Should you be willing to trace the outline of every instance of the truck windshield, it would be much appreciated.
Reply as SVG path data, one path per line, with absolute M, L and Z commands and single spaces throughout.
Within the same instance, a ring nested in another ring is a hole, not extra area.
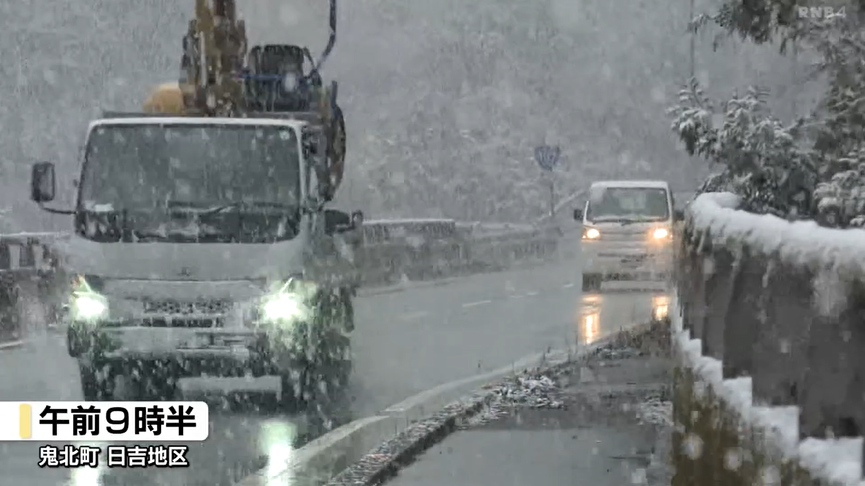
M 122 214 L 126 220 L 124 229 L 139 234 L 151 234 L 145 227 L 160 226 L 168 220 L 181 224 L 178 214 L 197 214 L 198 220 L 211 226 L 207 232 L 219 241 L 223 239 L 257 241 L 266 241 L 267 226 L 278 219 L 292 226 L 298 219 L 300 204 L 300 158 L 297 135 L 292 127 L 230 124 L 151 124 L 108 125 L 95 128 L 88 138 L 78 200 L 79 218 L 101 220 Z M 241 227 L 256 234 L 251 237 L 236 234 Z M 231 215 L 242 217 L 243 224 L 234 224 Z M 278 238 L 293 237 L 290 231 L 281 233 Z M 261 224 L 253 223 L 260 218 Z
M 84 209 L 95 207 L 138 210 L 150 207 L 162 207 L 172 201 L 183 201 L 194 205 L 215 206 L 237 203 L 265 203 L 295 206 L 299 205 L 300 169 L 297 136 L 291 127 L 238 125 L 204 125 L 182 124 L 173 125 L 131 124 L 98 127 L 91 133 L 87 145 L 81 182 L 79 204 Z
M 669 219 L 668 190 L 661 188 L 618 187 L 592 188 L 586 218 L 589 222 L 620 221 L 625 222 L 634 221 L 661 221 Z

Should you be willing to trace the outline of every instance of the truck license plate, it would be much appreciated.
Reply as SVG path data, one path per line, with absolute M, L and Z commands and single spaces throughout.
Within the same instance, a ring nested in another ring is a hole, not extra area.
M 622 263 L 629 263 L 631 264 L 640 263 L 646 260 L 647 255 L 632 255 L 634 256 L 630 256 L 622 258 Z
M 211 336 L 205 335 L 196 335 L 191 339 L 186 342 L 182 347 L 188 349 L 200 349 L 210 347 L 212 346 L 212 341 Z

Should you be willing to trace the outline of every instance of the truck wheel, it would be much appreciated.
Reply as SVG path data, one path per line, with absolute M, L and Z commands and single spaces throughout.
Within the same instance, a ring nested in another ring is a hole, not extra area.
M 74 325 L 69 325 L 67 328 L 67 351 L 70 357 L 77 358 L 85 352 L 87 348 L 84 338 L 80 329 Z
M 339 325 L 334 325 L 315 333 L 306 357 L 298 362 L 299 375 L 294 382 L 293 394 L 297 405 L 306 410 L 314 410 L 334 420 L 346 408 L 349 382 L 352 368 L 350 345 L 350 341 Z
M 334 411 L 344 403 L 352 368 L 349 329 L 353 324 L 353 310 L 348 296 L 337 289 L 323 289 L 317 297 L 316 311 L 312 322 L 299 324 L 296 329 L 291 352 L 290 366 L 282 377 L 283 397 L 292 400 L 296 406 Z M 287 371 L 293 369 L 293 374 Z
M 110 365 L 100 367 L 91 363 L 79 361 L 79 368 L 83 397 L 85 401 L 111 401 L 114 397 L 114 374 Z
M 290 360 L 290 366 L 280 366 L 280 381 L 283 392 L 279 407 L 286 411 L 294 412 L 300 409 L 307 409 L 338 404 L 344 398 L 348 385 L 352 367 L 350 355 L 350 343 L 348 337 L 339 329 L 312 331 L 302 349 L 295 350 L 295 358 Z
M 582 274 L 582 291 L 587 292 L 595 292 L 600 291 L 602 284 L 603 276 L 598 274 Z

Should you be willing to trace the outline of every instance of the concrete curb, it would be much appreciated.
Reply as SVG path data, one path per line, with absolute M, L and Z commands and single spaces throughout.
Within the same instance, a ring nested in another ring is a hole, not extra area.
M 453 432 L 463 423 L 485 409 L 494 397 L 494 392 L 488 386 L 474 393 L 467 399 L 452 403 L 430 417 L 414 423 L 391 439 L 379 445 L 328 482 L 326 486 L 373 486 L 381 484 L 426 450 L 438 443 Z M 651 329 L 652 323 L 646 323 L 623 329 L 588 346 L 577 350 L 564 361 L 542 363 L 533 370 L 546 373 L 555 373 L 567 367 L 585 360 L 604 348 L 612 345 L 623 336 L 644 334 Z

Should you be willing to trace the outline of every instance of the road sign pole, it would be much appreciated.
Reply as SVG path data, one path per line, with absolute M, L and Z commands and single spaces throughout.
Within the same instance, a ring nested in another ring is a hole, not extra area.
M 555 213 L 555 179 L 553 171 L 560 161 L 561 149 L 559 146 L 544 146 L 535 147 L 534 153 L 535 159 L 541 169 L 548 174 L 549 179 L 550 217 L 554 217 Z

